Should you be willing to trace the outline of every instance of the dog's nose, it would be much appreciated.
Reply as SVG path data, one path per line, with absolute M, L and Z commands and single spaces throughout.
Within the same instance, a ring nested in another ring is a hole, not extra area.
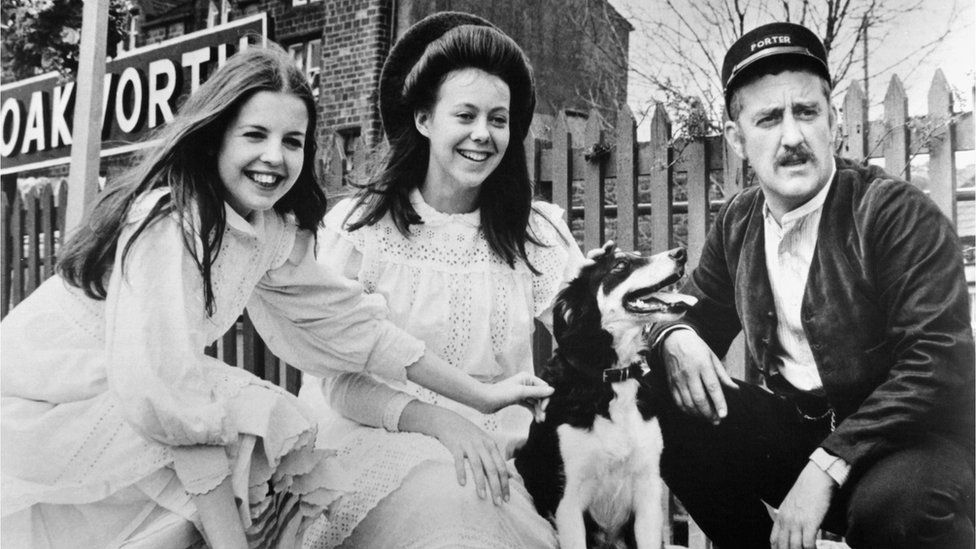
M 684 263 L 687 258 L 687 252 L 683 247 L 679 247 L 669 251 L 669 257 L 674 260 L 680 264 Z

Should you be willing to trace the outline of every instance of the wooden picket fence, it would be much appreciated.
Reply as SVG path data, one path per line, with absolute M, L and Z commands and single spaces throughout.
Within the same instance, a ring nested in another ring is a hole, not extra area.
M 2 266 L 0 270 L 0 318 L 5 317 L 10 308 L 24 299 L 42 282 L 54 273 L 64 222 L 67 200 L 67 192 L 60 192 L 55 199 L 54 187 L 50 185 L 40 185 L 24 195 L 16 191 L 12 197 L 5 192 L 0 193 L 1 223 L 3 233 L 2 244 Z
M 626 107 L 619 112 L 612 131 L 605 131 L 596 112 L 590 114 L 580 143 L 574 143 L 565 115 L 557 116 L 548 142 L 529 136 L 525 142 L 527 162 L 539 195 L 565 209 L 583 250 L 595 248 L 610 237 L 624 248 L 658 253 L 679 244 L 687 246 L 690 269 L 698 264 L 711 216 L 732 194 L 748 185 L 746 165 L 731 152 L 720 135 L 691 140 L 674 139 L 667 113 L 660 104 L 653 114 L 649 142 L 637 142 L 634 115 Z M 940 70 L 932 81 L 928 115 L 909 118 L 904 90 L 897 76 L 892 78 L 886 95 L 884 120 L 868 122 L 863 105 L 863 93 L 855 82 L 844 97 L 841 154 L 852 158 L 884 159 L 885 170 L 911 180 L 910 160 L 915 154 L 929 154 L 929 194 L 952 221 L 960 218 L 960 207 L 967 207 L 964 218 L 972 218 L 974 189 L 956 189 L 955 151 L 974 151 L 973 112 L 954 113 L 951 92 Z M 54 272 L 63 231 L 68 189 L 55 193 L 51 186 L 40 186 L 24 194 L 2 192 L 2 299 L 0 318 Z M 245 314 L 227 334 L 208 348 L 207 353 L 296 392 L 300 385 L 300 372 L 284 364 L 268 350 Z M 667 539 L 679 539 L 691 549 L 710 548 L 708 541 L 668 498 L 664 503 L 673 509 Z M 331 202 L 349 192 L 343 154 L 338 148 L 327 152 L 324 184 Z M 725 361 L 734 376 L 755 380 L 754 374 L 745 370 L 743 344 L 735 343 Z M 541 330 L 533 343 L 538 364 L 551 354 L 551 339 Z M 972 265 L 968 265 L 971 293 L 973 288 Z

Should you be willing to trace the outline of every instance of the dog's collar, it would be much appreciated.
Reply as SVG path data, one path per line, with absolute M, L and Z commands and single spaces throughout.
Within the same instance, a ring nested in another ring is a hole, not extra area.
M 643 377 L 650 369 L 644 357 L 642 355 L 637 361 L 633 362 L 627 366 L 623 367 L 604 369 L 602 377 L 604 383 L 616 383 L 631 379 L 637 379 Z

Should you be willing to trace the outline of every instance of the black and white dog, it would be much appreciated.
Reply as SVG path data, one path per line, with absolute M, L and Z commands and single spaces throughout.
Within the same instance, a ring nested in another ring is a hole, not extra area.
M 662 437 L 648 389 L 640 380 L 647 373 L 645 328 L 653 323 L 678 318 L 693 301 L 692 297 L 661 291 L 681 279 L 687 254 L 680 248 L 648 257 L 622 252 L 609 243 L 594 262 L 583 267 L 579 275 L 559 295 L 554 308 L 553 331 L 558 346 L 541 376 L 555 389 L 544 411 L 539 410 L 525 445 L 516 453 L 515 464 L 540 513 L 555 522 L 561 549 L 628 546 L 643 549 L 659 549 L 662 545 L 662 482 L 659 471 Z

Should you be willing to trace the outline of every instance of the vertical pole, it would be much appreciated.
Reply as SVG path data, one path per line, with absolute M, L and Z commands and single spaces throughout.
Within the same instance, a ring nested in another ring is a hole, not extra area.
M 68 204 L 65 231 L 70 234 L 80 223 L 97 193 L 102 129 L 100 123 L 92 122 L 102 120 L 102 104 L 107 45 L 108 0 L 84 0 L 80 48 L 80 54 L 76 82 L 76 96 L 72 132 L 71 166 L 69 176 Z
M 868 25 L 868 19 L 871 13 L 865 13 L 862 19 L 862 24 L 863 70 L 863 86 L 864 84 L 863 104 L 862 108 L 864 113 L 865 119 L 869 119 L 869 72 Z M 865 134 L 867 134 L 867 129 L 865 126 Z
M 569 132 L 565 113 L 561 111 L 557 116 L 552 133 L 552 167 L 551 171 L 552 187 L 552 202 L 562 208 L 566 213 L 566 223 L 572 229 L 572 221 L 573 191 L 572 136 Z
M 636 166 L 636 128 L 634 118 L 630 108 L 625 105 L 617 114 L 615 161 L 616 165 L 615 194 L 617 205 L 616 234 L 616 242 L 627 250 L 637 250 L 639 233 L 637 224 L 638 182 Z
M 598 155 L 585 163 L 584 172 L 584 250 L 590 250 L 600 247 L 605 241 L 605 181 L 604 158 Z M 603 144 L 603 132 L 601 128 L 598 112 L 594 109 L 590 111 L 584 134 L 586 144 L 596 147 Z
M 846 134 L 844 145 L 844 156 L 858 160 L 867 160 L 866 156 L 869 152 L 868 141 L 869 126 L 867 113 L 865 109 L 865 96 L 856 80 L 849 87 L 844 99 L 844 127 Z
M 651 165 L 650 170 L 650 192 L 652 208 L 651 217 L 651 253 L 659 253 L 671 248 L 673 244 L 673 220 L 672 216 L 673 194 L 672 152 L 671 147 L 671 123 L 663 104 L 659 102 L 655 107 L 650 130 Z
M 935 73 L 928 95 L 928 118 L 934 129 L 929 141 L 929 188 L 930 196 L 948 218 L 955 224 L 957 220 L 956 187 L 956 170 L 954 152 L 953 109 L 952 92 L 941 69 Z
M 888 130 L 887 139 L 885 146 L 885 171 L 890 175 L 911 181 L 910 164 L 909 130 L 907 124 L 908 119 L 907 96 L 898 75 L 892 75 L 884 101 L 884 112 L 885 126 Z

